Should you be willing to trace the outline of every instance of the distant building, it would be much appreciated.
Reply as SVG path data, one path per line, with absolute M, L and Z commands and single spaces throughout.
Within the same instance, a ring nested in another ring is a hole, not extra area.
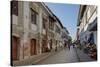
M 81 5 L 79 11 L 78 17 L 77 30 L 77 40 L 80 40 L 81 45 L 84 45 L 84 42 L 88 42 L 88 41 L 92 40 L 92 42 L 94 42 L 97 46 L 97 6 L 93 5 Z
M 68 44 L 69 38 L 69 34 L 68 30 L 64 27 L 63 26 L 62 34 L 62 38 L 63 42 L 62 40 L 64 46 L 67 47 L 69 43 Z

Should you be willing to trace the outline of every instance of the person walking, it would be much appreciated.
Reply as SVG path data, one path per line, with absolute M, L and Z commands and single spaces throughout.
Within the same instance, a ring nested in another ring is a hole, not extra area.
M 75 48 L 75 44 L 73 44 L 73 48 Z
M 68 47 L 70 51 L 70 44 L 68 44 Z

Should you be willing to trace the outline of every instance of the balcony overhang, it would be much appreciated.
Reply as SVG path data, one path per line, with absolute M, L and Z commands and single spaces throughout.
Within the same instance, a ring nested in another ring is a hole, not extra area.
M 87 29 L 89 31 L 97 31 L 97 18 L 91 23 L 90 23 Z
M 86 9 L 86 5 L 81 5 L 79 9 L 79 13 L 78 18 L 77 26 L 79 26 L 81 22 L 81 20 L 83 16 Z

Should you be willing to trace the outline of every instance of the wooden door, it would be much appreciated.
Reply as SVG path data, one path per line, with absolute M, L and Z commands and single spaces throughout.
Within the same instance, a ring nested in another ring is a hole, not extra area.
M 35 39 L 31 39 L 31 55 L 35 55 L 36 53 L 36 40 Z
M 17 52 L 18 46 L 17 48 L 19 41 L 18 43 L 19 39 L 18 38 L 13 36 L 12 39 L 12 60 L 17 60 L 18 59 L 17 56 Z
M 46 41 L 46 40 L 42 40 L 42 53 L 46 52 L 46 46 L 47 48 Z

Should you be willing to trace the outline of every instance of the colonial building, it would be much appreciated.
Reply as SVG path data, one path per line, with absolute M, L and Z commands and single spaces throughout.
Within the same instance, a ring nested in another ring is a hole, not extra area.
M 80 40 L 81 45 L 84 45 L 84 42 L 87 42 L 91 40 L 93 42 L 97 45 L 97 6 L 93 5 L 81 5 L 79 11 L 78 19 L 77 28 L 77 40 Z
M 46 53 L 46 56 L 48 52 L 50 52 L 54 51 L 59 48 L 59 47 L 63 45 L 62 41 L 63 41 L 61 36 L 63 27 L 62 23 L 60 21 L 52 12 L 43 2 L 35 2 L 19 1 L 11 1 L 11 16 L 12 32 L 12 36 L 11 40 L 12 38 L 11 50 L 11 54 L 12 64 L 15 65 L 23 65 L 28 64 L 34 62 L 36 59 L 36 57 L 44 56 Z M 34 59 L 34 61 L 31 61 L 31 59 Z M 27 63 L 26 62 L 27 60 Z
M 67 47 L 69 43 L 67 42 L 69 42 L 69 38 L 67 37 L 69 37 L 69 33 L 67 29 L 64 27 L 63 26 L 62 33 L 62 38 L 63 42 L 62 40 L 64 46 Z
M 55 37 L 55 43 L 56 47 L 55 45 L 56 49 L 56 50 L 60 48 L 62 44 L 62 38 L 61 37 L 63 26 L 60 20 L 55 16 L 57 21 L 56 21 L 54 29 L 55 29 L 55 33 L 54 31 L 55 35 L 54 33 Z

